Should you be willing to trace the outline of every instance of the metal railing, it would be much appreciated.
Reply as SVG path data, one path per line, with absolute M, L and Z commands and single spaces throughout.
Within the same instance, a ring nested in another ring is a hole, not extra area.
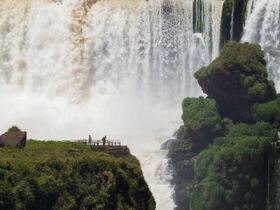
M 87 139 L 81 139 L 83 140 L 78 140 L 79 143 L 82 143 L 93 146 L 106 146 L 110 147 L 117 146 L 121 146 L 121 141 L 117 140 L 107 140 L 104 142 L 101 140 L 96 140 L 98 139 L 92 140 L 91 141 Z

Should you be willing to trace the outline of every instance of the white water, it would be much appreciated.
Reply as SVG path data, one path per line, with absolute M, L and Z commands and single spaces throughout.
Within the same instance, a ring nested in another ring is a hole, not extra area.
M 244 34 L 242 40 L 243 42 L 247 41 L 253 43 L 257 43 L 261 45 L 266 54 L 265 58 L 267 62 L 267 66 L 269 73 L 269 77 L 274 80 L 278 91 L 280 88 L 280 0 L 251 0 L 249 5 L 250 5 L 245 27 Z
M 205 41 L 205 45 L 208 46 L 208 57 L 212 60 L 218 56 L 219 54 L 220 35 L 221 29 L 220 31 L 221 24 L 222 10 L 224 2 L 223 0 L 202 0 L 202 6 L 199 6 L 200 2 L 201 1 L 196 1 L 197 6 L 196 7 L 196 18 L 202 17 L 201 23 L 202 33 L 203 38 Z M 197 28 L 197 23 L 196 26 Z
M 247 7 L 246 12 L 246 18 L 248 18 L 248 17 L 252 12 L 254 8 L 255 4 L 258 0 L 249 0 L 247 4 L 247 5 L 246 9 Z
M 0 133 L 12 125 L 16 125 L 28 131 L 29 137 L 39 139 L 69 139 L 86 138 L 89 133 L 95 138 L 99 138 L 106 134 L 110 138 L 117 138 L 122 140 L 140 160 L 147 181 L 155 197 L 158 210 L 173 209 L 175 205 L 172 198 L 173 188 L 169 183 L 171 177 L 167 167 L 166 151 L 160 150 L 160 146 L 174 131 L 180 123 L 181 101 L 184 96 L 194 96 L 201 93 L 191 74 L 200 67 L 209 63 L 211 59 L 218 55 L 220 30 L 220 20 L 223 2 L 205 0 L 205 27 L 202 34 L 194 34 L 192 28 L 193 8 L 192 1 L 178 0 L 100 0 L 94 4 L 94 0 L 0 0 L 0 117 Z
M 230 41 L 233 41 L 233 37 L 234 25 L 234 13 L 235 9 L 234 6 L 233 6 L 231 14 L 231 19 L 230 26 L 231 24 L 230 31 Z

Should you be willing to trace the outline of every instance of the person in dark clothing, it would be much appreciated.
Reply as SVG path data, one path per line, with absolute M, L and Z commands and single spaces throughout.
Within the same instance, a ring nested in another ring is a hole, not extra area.
M 106 143 L 106 138 L 108 137 L 104 136 L 102 139 L 103 145 L 104 147 Z
M 89 135 L 88 142 L 88 143 L 90 146 L 92 142 L 92 138 L 91 135 Z

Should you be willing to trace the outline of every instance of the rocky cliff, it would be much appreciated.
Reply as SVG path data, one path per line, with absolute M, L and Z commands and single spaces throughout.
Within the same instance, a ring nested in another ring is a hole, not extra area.
M 0 209 L 5 210 L 24 209 L 33 210 L 54 210 L 71 209 L 75 210 L 100 209 L 120 210 L 129 209 L 150 210 L 155 209 L 155 201 L 143 177 L 139 162 L 135 157 L 131 155 L 127 147 L 95 149 L 81 143 L 61 142 L 51 142 L 27 141 L 25 148 L 21 149 L 9 146 L 0 148 Z
M 184 123 L 177 132 L 177 140 L 172 143 L 169 150 L 170 162 L 174 169 L 175 196 L 178 209 L 207 210 L 238 210 L 245 209 L 264 210 L 273 199 L 271 195 L 271 182 L 278 153 L 277 146 L 280 114 L 279 101 L 272 82 L 268 80 L 267 73 L 262 51 L 259 46 L 246 43 L 242 44 L 234 42 L 227 44 L 219 57 L 208 66 L 196 71 L 195 76 L 207 97 L 193 98 L 185 98 L 182 104 L 183 112 L 182 119 Z

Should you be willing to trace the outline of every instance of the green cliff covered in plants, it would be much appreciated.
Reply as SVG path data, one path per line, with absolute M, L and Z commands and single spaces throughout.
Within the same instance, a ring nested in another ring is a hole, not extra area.
M 183 112 L 182 119 L 184 123 L 177 132 L 177 140 L 172 143 L 169 149 L 170 162 L 174 170 L 175 199 L 179 209 L 206 210 L 241 210 L 245 209 L 258 210 L 266 210 L 269 202 L 273 210 L 273 188 L 272 184 L 274 169 L 278 155 L 278 136 L 280 117 L 279 98 L 276 94 L 273 82 L 268 80 L 266 66 L 260 46 L 247 43 L 241 44 L 232 41 L 226 45 L 220 56 L 209 65 L 196 72 L 195 76 L 207 97 L 185 98 L 182 104 Z
M 28 140 L 25 148 L 21 149 L 9 146 L 0 148 L 0 210 L 39 210 L 79 210 L 100 209 L 104 210 L 151 209 L 155 209 L 155 202 L 151 193 L 143 177 L 139 162 L 135 157 L 131 155 L 127 147 L 110 147 L 98 149 L 80 143 L 66 142 L 46 142 L 34 141 Z

